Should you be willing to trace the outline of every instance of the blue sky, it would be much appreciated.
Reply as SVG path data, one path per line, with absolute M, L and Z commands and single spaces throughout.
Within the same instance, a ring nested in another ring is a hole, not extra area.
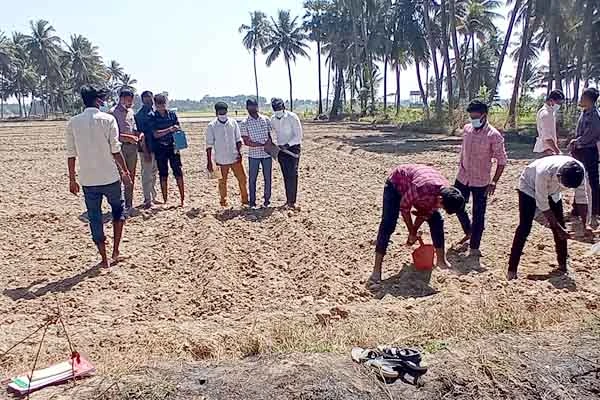
M 71 34 L 82 34 L 98 46 L 105 61 L 116 59 L 138 82 L 138 90 L 168 91 L 171 98 L 186 99 L 198 99 L 206 95 L 225 95 L 250 94 L 255 91 L 251 55 L 243 48 L 238 30 L 240 25 L 249 21 L 249 11 L 261 10 L 270 15 L 275 15 L 278 9 L 290 9 L 294 15 L 303 16 L 302 0 L 257 0 L 253 1 L 235 0 L 208 1 L 204 0 L 179 0 L 175 2 L 152 0 L 103 0 L 96 2 L 85 2 L 74 0 L 27 0 L 25 6 L 11 1 L 0 14 L 0 30 L 29 32 L 29 21 L 42 18 L 48 20 L 63 39 L 67 40 Z M 261 55 L 258 63 L 261 94 L 269 98 L 275 96 L 288 98 L 287 71 L 281 59 L 268 69 Z M 316 98 L 318 86 L 316 72 L 317 66 L 315 50 L 311 47 L 311 60 L 301 59 L 293 66 L 294 98 Z M 403 73 L 401 97 L 408 98 L 409 90 L 418 90 L 413 68 Z M 511 91 L 507 84 L 503 86 L 502 94 Z M 389 87 L 395 87 L 390 76 Z

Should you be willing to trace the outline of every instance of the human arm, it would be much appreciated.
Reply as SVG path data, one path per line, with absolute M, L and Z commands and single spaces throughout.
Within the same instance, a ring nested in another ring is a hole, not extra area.
M 241 152 L 241 150 L 243 143 L 239 125 L 237 122 L 234 122 L 235 130 L 235 134 L 236 146 L 238 154 L 238 161 L 241 161 L 242 157 Z
M 215 137 L 212 125 L 208 125 L 205 142 L 206 142 L 207 162 L 207 170 L 211 172 L 213 171 L 212 154 L 212 147 L 214 146 L 215 142 Z
M 561 150 L 559 149 L 557 141 L 556 120 L 554 113 L 544 109 L 538 114 L 538 125 L 540 130 L 539 135 L 542 140 L 544 144 L 544 148 L 550 148 L 554 155 L 562 154 Z
M 209 172 L 213 172 L 214 168 L 213 169 L 212 156 L 212 148 L 210 147 L 206 149 L 207 157 L 207 169 Z
M 591 112 L 584 112 L 580 118 L 577 129 L 578 131 L 578 137 L 572 141 L 570 146 L 573 148 L 577 148 L 586 147 L 597 144 L 600 140 L 600 114 L 594 110 Z
M 550 186 L 552 184 L 553 174 L 547 170 L 543 170 L 538 168 L 536 171 L 535 184 L 535 194 L 536 206 L 544 215 L 552 230 L 557 233 L 560 238 L 565 239 L 570 238 L 570 234 L 560 224 L 550 207 Z
M 492 156 L 496 161 L 497 164 L 496 169 L 494 176 L 491 181 L 486 190 L 486 196 L 493 196 L 495 192 L 498 183 L 504 171 L 508 161 L 508 159 L 503 136 L 497 131 L 494 135 L 492 143 Z
M 67 159 L 69 179 L 69 191 L 73 194 L 77 195 L 80 189 L 78 184 L 76 180 L 76 166 L 75 168 L 77 153 L 71 121 L 68 122 L 65 132 L 65 139 Z
M 590 202 L 592 198 L 591 189 L 587 175 L 587 171 L 584 178 L 582 183 L 579 187 L 575 189 L 574 206 L 578 216 L 581 218 L 582 225 L 585 233 L 588 235 L 592 234 L 592 229 L 588 225 L 588 218 L 590 207 Z
M 119 134 L 117 122 L 113 119 L 110 123 L 109 127 L 108 136 L 109 143 L 111 152 L 114 159 L 120 171 L 122 180 L 125 185 L 131 185 L 131 176 L 121 152 L 121 144 L 119 140 Z
M 292 122 L 292 126 L 293 136 L 299 143 L 302 141 L 303 137 L 303 131 L 302 126 L 300 120 L 298 116 L 294 114 L 294 117 Z

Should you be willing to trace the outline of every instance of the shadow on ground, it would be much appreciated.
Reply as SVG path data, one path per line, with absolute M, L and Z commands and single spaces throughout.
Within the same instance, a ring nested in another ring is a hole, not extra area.
M 32 290 L 34 286 L 41 284 L 45 280 L 40 280 L 33 282 L 28 286 L 19 288 L 3 290 L 3 294 L 15 301 L 22 299 L 29 300 L 46 295 L 48 293 L 67 292 L 77 285 L 86 280 L 100 275 L 100 264 L 98 264 L 76 275 L 57 281 L 48 283 L 42 287 Z
M 248 221 L 253 222 L 259 222 L 269 218 L 273 214 L 276 209 L 268 207 L 270 208 L 250 209 L 252 208 L 234 209 L 229 209 L 217 212 L 214 217 L 221 222 L 226 222 L 238 218 L 242 218 Z
M 384 280 L 382 280 L 380 284 L 371 286 L 369 289 L 375 298 L 381 299 L 387 295 L 391 295 L 395 297 L 408 298 L 415 298 L 431 296 L 438 292 L 430 286 L 432 271 L 420 271 L 415 269 L 414 265 L 410 264 L 405 264 L 399 273 Z

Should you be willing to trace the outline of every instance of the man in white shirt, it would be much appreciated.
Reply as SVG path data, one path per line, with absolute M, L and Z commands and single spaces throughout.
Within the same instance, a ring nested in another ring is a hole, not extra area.
M 586 235 L 591 235 L 592 231 L 588 226 L 589 187 L 586 182 L 586 174 L 583 164 L 569 156 L 561 155 L 555 155 L 539 159 L 528 165 L 521 175 L 518 189 L 519 199 L 519 224 L 515 234 L 511 252 L 507 277 L 510 281 L 517 278 L 517 271 L 521 256 L 532 227 L 537 208 L 543 213 L 553 231 L 558 261 L 558 274 L 566 274 L 568 256 L 567 241 L 571 236 L 566 230 L 561 192 L 571 189 L 575 189 L 575 204 L 582 221 Z
M 106 252 L 106 239 L 103 228 L 102 205 L 102 200 L 105 195 L 112 211 L 114 236 L 112 261 L 117 262 L 119 255 L 119 247 L 124 224 L 124 200 L 120 181 L 126 186 L 131 184 L 131 178 L 121 151 L 118 126 L 114 117 L 99 110 L 111 92 L 107 89 L 87 85 L 81 88 L 81 96 L 86 108 L 84 112 L 71 118 L 67 125 L 65 137 L 68 161 L 69 183 L 70 192 L 77 195 L 80 189 L 75 170 L 76 159 L 79 158 L 79 177 L 83 190 L 92 237 L 98 248 L 102 259 L 101 267 L 111 267 Z
M 285 110 L 285 104 L 282 99 L 274 98 L 272 101 L 272 107 L 274 114 L 270 121 L 276 137 L 277 145 L 285 151 L 281 151 L 278 156 L 278 160 L 280 164 L 284 180 L 286 196 L 287 201 L 286 206 L 293 209 L 296 207 L 298 184 L 298 171 L 301 148 L 301 144 L 303 136 L 303 132 L 300 120 L 295 113 Z
M 206 135 L 207 168 L 211 173 L 214 169 L 213 164 L 213 152 L 216 165 L 220 168 L 221 174 L 219 181 L 220 205 L 226 208 L 227 204 L 227 180 L 230 169 L 232 170 L 238 182 L 241 196 L 242 205 L 248 205 L 248 194 L 246 181 L 247 179 L 242 162 L 241 149 L 243 143 L 240 130 L 236 120 L 227 116 L 228 108 L 227 104 L 222 102 L 218 102 L 215 107 L 217 117 L 209 123 Z
M 533 151 L 536 153 L 540 153 L 544 156 L 563 154 L 558 147 L 558 141 L 556 127 L 556 114 L 560 108 L 565 99 L 564 93 L 560 90 L 553 90 L 547 98 L 543 106 L 537 113 L 537 128 L 538 136 Z

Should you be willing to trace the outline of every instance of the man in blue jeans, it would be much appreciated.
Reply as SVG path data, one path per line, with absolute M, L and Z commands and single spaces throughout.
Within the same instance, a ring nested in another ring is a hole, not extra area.
M 124 200 L 120 181 L 126 186 L 131 184 L 131 178 L 121 151 L 118 126 L 114 117 L 99 110 L 104 104 L 110 93 L 109 89 L 86 85 L 81 88 L 81 95 L 85 108 L 84 112 L 71 118 L 67 125 L 65 137 L 68 161 L 69 183 L 69 189 L 72 194 L 77 195 L 80 189 L 75 170 L 76 159 L 79 158 L 79 180 L 82 186 L 93 240 L 97 246 L 102 259 L 101 266 L 108 268 L 110 264 L 106 251 L 106 239 L 103 228 L 102 207 L 102 198 L 106 197 L 112 211 L 114 236 L 113 251 L 111 261 L 116 262 L 119 256 L 119 246 L 124 224 Z
M 270 120 L 262 115 L 258 111 L 258 103 L 252 99 L 248 99 L 246 105 L 249 116 L 241 123 L 241 134 L 245 145 L 249 147 L 249 197 L 250 207 L 256 207 L 256 187 L 258 174 L 261 167 L 262 167 L 264 182 L 264 201 L 263 206 L 266 207 L 270 206 L 272 174 L 272 157 L 264 151 L 264 145 L 271 140 L 271 127 Z

